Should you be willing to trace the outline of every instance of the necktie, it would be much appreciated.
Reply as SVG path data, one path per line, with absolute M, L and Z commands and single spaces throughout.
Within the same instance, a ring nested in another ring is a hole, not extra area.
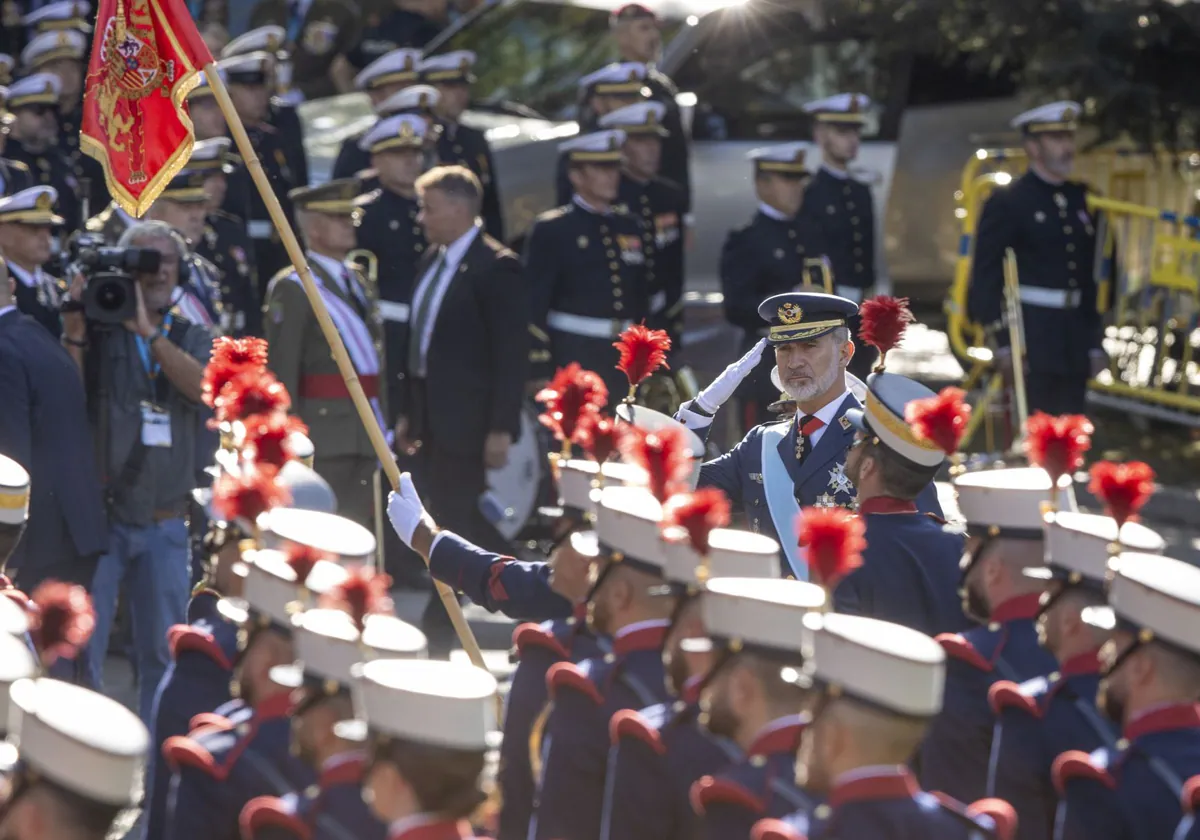
M 349 271 L 343 269 L 341 281 L 347 297 L 355 309 L 360 318 L 366 321 L 367 317 L 367 310 L 365 301 L 362 296 L 360 287 L 356 280 Z
M 432 306 L 435 293 L 445 261 L 445 252 L 444 248 L 439 251 L 438 257 L 428 276 L 429 280 L 418 290 L 419 298 L 414 301 L 414 310 L 410 325 L 408 353 L 408 370 L 411 375 L 421 375 L 421 349 L 422 339 Z
M 798 461 L 803 462 L 811 448 L 809 444 L 811 436 L 825 425 L 824 421 L 813 415 L 804 415 L 799 418 L 797 440 L 795 453 Z

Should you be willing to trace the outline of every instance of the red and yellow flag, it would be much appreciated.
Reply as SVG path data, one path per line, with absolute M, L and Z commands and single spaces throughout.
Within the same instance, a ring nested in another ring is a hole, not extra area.
M 86 84 L 81 129 L 81 148 L 103 165 L 108 190 L 120 207 L 140 218 L 165 187 L 190 159 L 195 134 L 185 103 L 186 95 L 199 83 L 198 72 L 213 60 L 182 0 L 100 0 Z

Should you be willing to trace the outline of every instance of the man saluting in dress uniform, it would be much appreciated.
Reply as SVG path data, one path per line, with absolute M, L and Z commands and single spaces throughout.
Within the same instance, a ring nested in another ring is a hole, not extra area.
M 1057 102 L 1028 111 L 1013 119 L 1013 126 L 1022 130 L 1030 169 L 1008 187 L 997 191 L 986 203 L 979 222 L 968 302 L 969 318 L 990 330 L 998 348 L 997 365 L 1010 370 L 1013 363 L 1007 326 L 1002 324 L 1005 297 L 1004 262 L 1007 248 L 1016 254 L 1022 317 L 1026 344 L 1024 362 L 1028 367 L 1025 382 L 1029 410 L 1053 414 L 1085 412 L 1087 381 L 1105 367 L 1108 360 L 1102 347 L 1103 325 L 1097 309 L 1097 289 L 1094 276 L 1096 228 L 1087 206 L 1087 188 L 1083 183 L 1069 180 L 1075 152 L 1075 134 L 1080 107 L 1075 102 Z
M 366 93 L 377 116 L 381 119 L 394 115 L 395 111 L 385 112 L 382 107 L 395 93 L 418 82 L 419 76 L 417 67 L 421 57 L 420 50 L 404 48 L 391 51 L 370 64 L 356 76 L 354 82 L 356 89 Z M 345 138 L 333 165 L 332 178 L 354 177 L 370 167 L 370 155 L 360 147 L 366 132 Z
M 643 223 L 635 216 L 618 212 L 613 206 L 617 199 L 625 132 L 607 129 L 561 143 L 560 150 L 567 158 L 574 195 L 569 204 L 540 215 L 529 233 L 524 258 L 532 305 L 531 331 L 534 341 L 530 359 L 535 381 L 548 379 L 556 368 L 575 362 L 602 375 L 611 394 L 622 394 L 629 384 L 615 367 L 617 357 L 612 345 L 623 330 L 647 317 L 653 273 L 647 262 L 654 255 L 646 252 Z
M 461 123 L 459 119 L 470 103 L 471 84 L 476 80 L 472 70 L 476 60 L 474 52 L 464 50 L 445 53 L 425 59 L 419 66 L 422 82 L 434 86 L 441 95 L 434 107 L 442 128 L 437 147 L 438 159 L 442 164 L 465 166 L 475 173 L 483 186 L 484 192 L 482 216 L 487 233 L 497 240 L 504 241 L 501 203 L 495 180 L 495 169 L 490 149 L 484 132 Z

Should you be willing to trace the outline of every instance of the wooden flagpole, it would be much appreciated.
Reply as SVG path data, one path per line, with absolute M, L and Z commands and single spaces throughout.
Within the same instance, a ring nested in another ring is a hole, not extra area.
M 232 132 L 234 141 L 262 198 L 273 223 L 279 233 L 291 262 L 302 280 L 303 287 L 349 393 L 384 471 L 393 489 L 398 489 L 400 473 L 383 431 L 364 392 L 340 335 L 332 321 L 311 273 L 304 251 L 289 223 L 230 98 L 227 89 L 214 62 L 203 67 L 207 80 Z M 437 592 L 448 613 L 458 637 L 471 662 L 478 667 L 486 668 L 479 645 L 466 621 L 454 592 L 440 581 L 435 581 Z

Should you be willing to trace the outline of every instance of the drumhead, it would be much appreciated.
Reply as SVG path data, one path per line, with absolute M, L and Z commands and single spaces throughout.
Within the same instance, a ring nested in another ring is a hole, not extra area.
M 488 490 L 500 505 L 503 514 L 499 520 L 492 523 L 505 539 L 515 539 L 536 510 L 537 496 L 546 464 L 545 457 L 539 445 L 539 425 L 536 414 L 530 406 L 524 406 L 521 415 L 521 433 L 519 439 L 510 447 L 508 463 L 504 468 L 487 471 Z

